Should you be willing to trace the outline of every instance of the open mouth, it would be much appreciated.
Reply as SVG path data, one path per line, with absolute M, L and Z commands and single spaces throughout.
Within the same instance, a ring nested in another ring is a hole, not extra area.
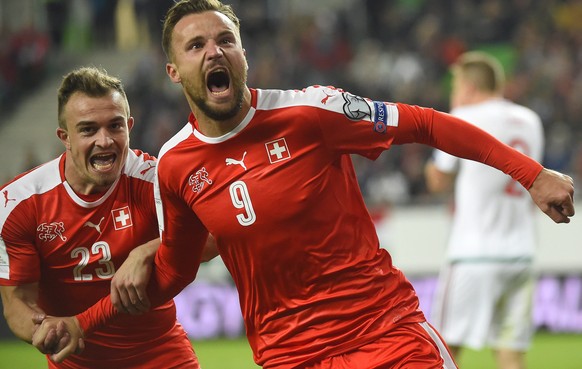
M 219 70 L 212 72 L 208 75 L 207 80 L 207 86 L 210 92 L 215 95 L 219 95 L 227 91 L 230 85 L 230 80 L 229 76 L 227 72 L 223 70 Z
M 99 171 L 104 171 L 108 170 L 112 168 L 116 160 L 116 154 L 99 154 L 92 156 L 90 159 L 90 163 L 93 168 Z

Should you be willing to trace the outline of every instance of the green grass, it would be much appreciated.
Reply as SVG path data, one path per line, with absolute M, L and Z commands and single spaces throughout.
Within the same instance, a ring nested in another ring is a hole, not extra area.
M 528 369 L 582 369 L 582 334 L 552 334 L 541 332 L 535 335 L 532 347 L 527 356 Z M 248 369 L 257 369 L 258 367 L 253 363 L 252 354 L 246 340 L 242 339 L 230 340 L 222 340 L 196 341 L 193 343 L 203 369 L 223 369 L 227 368 Z M 47 368 L 44 356 L 37 352 L 30 346 L 22 342 L 14 340 L 0 341 L 0 369 L 28 369 Z M 495 363 L 491 352 L 487 350 L 478 351 L 464 350 L 459 360 L 459 364 L 462 369 L 490 369 L 495 368 Z

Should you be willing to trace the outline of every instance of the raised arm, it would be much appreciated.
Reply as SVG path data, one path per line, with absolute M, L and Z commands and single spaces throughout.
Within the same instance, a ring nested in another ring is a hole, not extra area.
M 486 132 L 464 121 L 449 114 L 422 107 L 398 104 L 400 117 L 394 143 L 399 144 L 414 142 L 427 144 L 455 156 L 480 162 L 500 170 L 509 175 L 523 185 L 529 192 L 536 205 L 547 215 L 557 223 L 568 223 L 575 212 L 573 201 L 574 188 L 572 178 L 566 175 L 546 169 L 540 164 L 531 158 L 505 144 Z

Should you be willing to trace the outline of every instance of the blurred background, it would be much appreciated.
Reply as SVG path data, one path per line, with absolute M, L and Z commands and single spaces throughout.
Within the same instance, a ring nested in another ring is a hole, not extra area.
M 579 183 L 582 179 L 582 0 L 239 0 L 227 1 L 241 18 L 242 38 L 249 62 L 249 86 L 260 88 L 302 88 L 312 84 L 331 85 L 372 99 L 421 105 L 449 111 L 449 65 L 464 51 L 479 49 L 491 52 L 501 60 L 509 77 L 505 96 L 534 110 L 542 117 L 546 136 L 544 166 L 569 174 Z M 0 179 L 3 184 L 16 175 L 60 154 L 63 149 L 55 136 L 57 103 L 56 92 L 63 74 L 83 64 L 101 66 L 124 81 L 136 125 L 131 134 L 131 146 L 156 155 L 161 145 L 185 124 L 189 110 L 179 86 L 173 85 L 165 74 L 165 59 L 160 45 L 162 19 L 172 0 L 0 0 Z M 428 195 L 422 170 L 433 149 L 414 144 L 391 148 L 374 162 L 354 156 L 361 187 L 377 226 L 382 246 L 390 250 L 394 259 L 413 281 L 425 312 L 429 313 L 436 277 L 441 262 L 450 220 L 450 196 Z M 540 245 L 536 262 L 539 279 L 536 293 L 535 320 L 539 330 L 582 333 L 582 230 L 575 217 L 570 225 L 555 225 L 539 213 Z M 194 339 L 244 335 L 236 293 L 219 259 L 202 267 L 199 278 L 177 298 L 179 318 Z M 0 337 L 13 337 L 0 318 Z

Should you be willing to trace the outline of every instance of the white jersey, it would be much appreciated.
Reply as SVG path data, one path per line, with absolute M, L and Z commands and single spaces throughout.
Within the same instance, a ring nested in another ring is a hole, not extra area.
M 455 207 L 453 223 L 448 248 L 448 258 L 453 261 L 458 260 L 478 259 L 494 261 L 521 258 L 532 258 L 535 247 L 534 205 L 527 191 L 518 183 L 506 175 L 492 168 L 477 162 L 461 159 L 440 151 L 434 151 L 434 163 L 440 171 L 451 173 L 458 171 L 455 184 Z M 543 127 L 539 116 L 531 110 L 504 99 L 493 99 L 482 103 L 460 107 L 453 110 L 452 114 L 471 123 L 539 162 L 542 158 L 544 141 Z

